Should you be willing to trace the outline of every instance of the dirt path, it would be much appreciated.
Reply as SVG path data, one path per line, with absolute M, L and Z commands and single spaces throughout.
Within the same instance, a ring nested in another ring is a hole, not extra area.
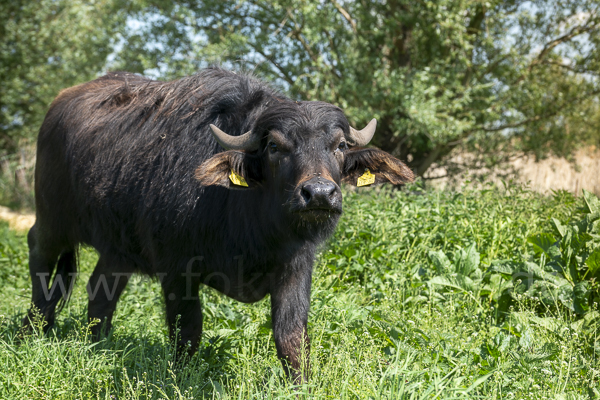
M 0 219 L 8 221 L 9 226 L 13 229 L 20 232 L 26 232 L 32 227 L 35 222 L 35 214 L 23 214 L 13 211 L 6 207 L 0 206 Z

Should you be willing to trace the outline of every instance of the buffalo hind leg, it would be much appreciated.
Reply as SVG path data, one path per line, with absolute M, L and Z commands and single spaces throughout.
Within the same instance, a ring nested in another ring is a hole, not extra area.
M 67 246 L 49 245 L 50 241 L 40 238 L 40 227 L 35 223 L 28 233 L 29 259 L 29 267 L 32 284 L 32 306 L 23 320 L 22 333 L 30 332 L 38 319 L 42 318 L 43 329 L 45 333 L 54 324 L 56 308 L 61 299 L 67 301 L 76 273 L 76 254 L 73 248 L 67 250 Z M 56 273 L 51 277 L 56 267 Z
M 176 348 L 176 358 L 179 360 L 186 356 L 190 357 L 197 351 L 202 333 L 202 321 L 203 317 L 200 300 L 198 296 L 200 281 L 184 274 L 183 276 L 169 277 L 165 277 L 161 283 L 165 300 L 167 322 L 169 327 L 170 337 Z
M 312 270 L 312 262 L 305 262 L 301 267 L 287 269 L 294 272 L 288 276 L 282 276 L 272 280 L 271 285 L 271 301 L 273 333 L 278 356 L 288 377 L 296 384 L 307 382 L 310 370 L 309 356 L 310 352 L 310 342 L 307 330 Z
M 104 335 L 108 334 L 112 326 L 112 319 L 117 303 L 133 272 L 132 270 L 122 270 L 123 263 L 117 262 L 112 262 L 106 257 L 101 255 L 87 286 L 88 298 L 88 320 L 92 324 L 91 328 L 92 338 L 97 341 Z

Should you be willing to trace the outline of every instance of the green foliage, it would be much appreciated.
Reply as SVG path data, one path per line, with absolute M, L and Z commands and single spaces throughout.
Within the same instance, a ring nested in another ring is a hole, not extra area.
M 428 285 L 436 285 L 448 287 L 468 292 L 474 292 L 477 284 L 481 281 L 481 271 L 479 268 L 480 260 L 480 256 L 475 247 L 474 243 L 469 246 L 467 250 L 459 249 L 455 252 L 455 258 L 452 264 L 442 251 L 430 251 L 429 256 L 436 270 L 437 275 L 428 281 Z
M 532 246 L 534 254 L 531 261 L 516 262 L 512 261 L 499 261 L 490 267 L 489 274 L 500 273 L 515 284 L 505 289 L 504 296 L 513 299 L 522 295 L 539 300 L 540 304 L 546 307 L 562 306 L 579 315 L 589 313 L 600 300 L 599 286 L 600 270 L 598 263 L 600 252 L 600 201 L 593 193 L 583 190 L 584 205 L 581 210 L 582 215 L 579 219 L 564 225 L 559 219 L 553 218 L 552 223 L 555 233 L 540 233 L 529 237 L 528 241 Z M 507 299 L 504 303 L 505 308 L 511 302 Z
M 118 33 L 124 26 L 126 18 L 131 7 L 121 0 L 97 0 L 92 2 L 80 0 L 44 0 L 38 1 L 12 0 L 0 2 L 0 80 L 2 87 L 0 91 L 0 149 L 12 152 L 24 142 L 29 142 L 34 139 L 51 102 L 60 90 L 92 79 L 105 68 L 108 55 L 113 51 L 115 43 L 119 40 Z
M 566 225 L 556 218 L 551 219 L 555 234 L 546 232 L 528 235 L 525 241 L 530 245 L 531 251 L 524 254 L 512 254 L 510 259 L 491 260 L 489 267 L 480 267 L 479 255 L 473 242 L 467 249 L 458 249 L 455 253 L 452 263 L 443 251 L 429 251 L 429 257 L 433 266 L 434 276 L 427 280 L 429 287 L 442 293 L 448 289 L 486 298 L 497 306 L 497 317 L 504 319 L 512 305 L 524 297 L 530 301 L 530 307 L 539 312 L 556 312 L 557 308 L 563 308 L 577 315 L 585 315 L 586 324 L 594 323 L 598 317 L 597 311 L 600 296 L 598 280 L 600 275 L 600 201 L 593 193 L 583 190 L 583 205 L 580 218 Z
M 29 210 L 34 210 L 35 206 L 34 191 L 34 184 L 35 148 L 28 146 L 17 153 L 9 155 L 0 156 L 0 205 L 7 206 L 14 209 Z
M 406 191 L 360 190 L 344 193 L 344 213 L 336 234 L 322 251 L 315 267 L 309 323 L 313 377 L 307 386 L 295 387 L 285 379 L 272 341 L 269 299 L 248 306 L 225 297 L 208 288 L 201 291 L 204 314 L 204 333 L 199 352 L 185 369 L 173 365 L 173 350 L 167 339 L 160 283 L 141 277 L 133 277 L 119 303 L 111 336 L 97 344 L 90 343 L 86 318 L 87 297 L 84 285 L 98 258 L 90 249 L 81 250 L 81 273 L 71 301 L 58 317 L 56 327 L 46 336 L 32 335 L 19 344 L 14 339 L 30 298 L 26 239 L 0 224 L 0 353 L 0 397 L 4 399 L 40 398 L 155 399 L 224 398 L 343 398 L 377 399 L 474 398 L 597 398 L 600 374 L 598 370 L 598 311 L 595 305 L 580 319 L 573 318 L 574 313 L 561 306 L 552 314 L 537 314 L 537 303 L 525 296 L 515 299 L 512 311 L 499 326 L 496 322 L 496 303 L 464 286 L 467 276 L 475 287 L 490 285 L 479 275 L 496 259 L 524 259 L 535 252 L 526 239 L 551 228 L 552 217 L 565 222 L 578 215 L 575 206 L 590 207 L 562 193 L 547 198 L 515 187 L 504 193 L 494 189 L 458 193 L 426 191 L 413 187 Z M 430 282 L 437 276 L 459 277 L 453 287 Z
M 389 192 L 384 189 L 378 193 L 371 191 L 361 191 L 345 193 L 345 213 L 351 217 L 341 220 L 332 248 L 322 253 L 321 257 L 333 274 L 338 274 L 343 282 L 363 284 L 375 289 L 385 280 L 407 277 L 428 279 L 437 268 L 455 270 L 444 254 L 452 253 L 461 270 L 472 268 L 477 258 L 469 247 L 474 243 L 479 252 L 479 265 L 489 265 L 493 260 L 512 257 L 516 254 L 528 254 L 526 239 L 539 227 L 550 221 L 548 215 L 566 219 L 575 205 L 562 197 L 573 196 L 562 192 L 561 197 L 545 198 L 516 186 L 504 194 L 490 185 L 480 191 L 466 190 L 459 192 L 426 192 L 416 187 L 406 192 Z M 389 271 L 399 272 L 399 265 L 406 275 L 392 275 Z M 439 260 L 432 271 L 432 258 L 439 255 Z
M 8 229 L 8 225 L 5 221 L 0 221 L 0 282 L 5 283 L 10 282 L 11 278 L 17 278 L 22 272 L 22 267 L 27 265 L 28 257 L 28 253 L 26 245 L 24 246 L 23 240 Z
M 374 144 L 405 159 L 422 175 L 433 162 L 443 160 L 457 145 L 472 150 L 490 164 L 518 149 L 541 157 L 549 153 L 569 155 L 576 147 L 586 143 L 599 144 L 598 71 L 600 67 L 600 22 L 599 3 L 595 0 L 542 0 L 529 2 L 464 0 L 424 1 L 342 1 L 309 2 L 304 0 L 254 1 L 221 0 L 177 2 L 157 1 L 135 17 L 144 23 L 130 35 L 130 44 L 120 58 L 123 66 L 136 65 L 140 71 L 148 69 L 169 76 L 180 76 L 208 63 L 220 62 L 227 66 L 238 65 L 274 81 L 293 96 L 305 100 L 323 100 L 342 106 L 352 124 L 360 128 L 374 116 L 380 121 Z
M 550 153 L 568 157 L 580 145 L 593 144 L 600 147 L 599 68 L 600 16 L 597 0 L 538 0 L 529 2 L 462 0 L 412 2 L 404 0 L 384 1 L 352 1 L 334 0 L 314 3 L 303 0 L 148 1 L 98 0 L 93 2 L 57 0 L 27 1 L 19 0 L 0 3 L 0 149 L 11 152 L 34 139 L 48 106 L 61 89 L 93 78 L 107 68 L 143 73 L 160 78 L 172 78 L 193 73 L 199 68 L 215 63 L 252 72 L 273 82 L 296 99 L 329 101 L 343 108 L 354 126 L 361 127 L 374 116 L 380 123 L 373 143 L 409 162 L 421 175 L 434 163 L 443 162 L 457 146 L 478 155 L 472 164 L 494 164 L 519 150 L 543 157 Z

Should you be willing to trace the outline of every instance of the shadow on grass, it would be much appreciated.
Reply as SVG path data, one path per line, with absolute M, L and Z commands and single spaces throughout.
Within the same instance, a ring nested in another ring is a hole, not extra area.
M 14 313 L 0 321 L 0 341 L 17 359 L 15 365 L 25 365 L 29 363 L 43 362 L 44 357 L 56 362 L 69 363 L 76 359 L 75 365 L 101 364 L 110 377 L 111 384 L 101 391 L 109 399 L 112 394 L 119 398 L 140 397 L 145 398 L 187 398 L 186 393 L 192 396 L 213 398 L 216 392 L 223 393 L 223 387 L 228 380 L 235 380 L 236 376 L 227 365 L 233 357 L 231 352 L 232 342 L 229 338 L 216 335 L 204 335 L 198 352 L 191 357 L 186 357 L 176 360 L 175 347 L 163 331 L 155 332 L 144 328 L 143 322 L 136 327 L 135 332 L 125 328 L 113 329 L 96 343 L 92 341 L 86 315 L 69 314 L 58 320 L 53 327 L 44 334 L 37 328 L 31 333 L 19 339 L 23 314 Z M 52 368 L 62 368 L 48 363 L 48 377 L 53 374 Z M 90 382 L 94 384 L 95 378 L 90 375 Z

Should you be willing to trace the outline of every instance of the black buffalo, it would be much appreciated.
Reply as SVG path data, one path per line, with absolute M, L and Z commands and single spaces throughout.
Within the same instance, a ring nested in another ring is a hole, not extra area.
M 301 348 L 308 349 L 307 321 L 313 263 L 317 246 L 332 234 L 342 211 L 341 181 L 355 186 L 360 178 L 364 184 L 387 182 L 401 184 L 413 179 L 413 174 L 403 163 L 377 148 L 362 148 L 374 135 L 376 120 L 361 131 L 351 128 L 341 109 L 325 102 L 293 101 L 250 76 L 211 67 L 195 75 L 170 82 L 161 82 L 126 73 L 112 73 L 90 82 L 62 91 L 52 104 L 39 132 L 35 178 L 36 222 L 28 234 L 30 272 L 32 281 L 32 307 L 23 323 L 27 331 L 35 314 L 40 313 L 49 328 L 54 321 L 56 309 L 67 301 L 77 268 L 76 249 L 81 244 L 91 245 L 99 252 L 99 260 L 88 283 L 89 319 L 102 321 L 91 329 L 95 337 L 109 329 L 117 301 L 132 273 L 142 273 L 159 278 L 164 293 L 168 326 L 174 339 L 178 323 L 177 343 L 179 351 L 196 352 L 202 331 L 202 308 L 197 294 L 202 283 L 242 302 L 253 303 L 271 294 L 273 332 L 278 355 L 288 373 L 299 379 L 308 366 L 300 361 Z

